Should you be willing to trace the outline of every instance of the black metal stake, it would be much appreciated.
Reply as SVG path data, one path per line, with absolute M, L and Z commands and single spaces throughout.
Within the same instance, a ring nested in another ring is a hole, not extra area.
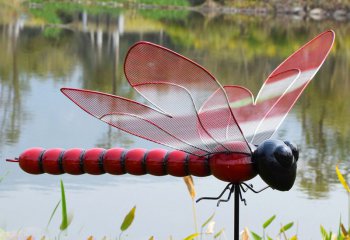
M 239 209 L 240 191 L 240 186 L 239 184 L 235 184 L 234 187 L 234 240 L 239 240 Z
M 196 202 L 198 202 L 202 200 L 218 200 L 217 205 L 218 207 L 221 202 L 228 202 L 230 199 L 233 192 L 234 192 L 234 240 L 239 240 L 239 202 L 242 201 L 246 206 L 246 201 L 242 196 L 242 194 L 241 189 L 244 193 L 248 190 L 250 190 L 255 193 L 258 193 L 268 188 L 268 186 L 260 190 L 254 190 L 252 185 L 251 184 L 249 185 L 245 183 L 229 183 L 225 188 L 220 194 L 218 197 L 203 197 L 196 200 Z M 225 192 L 229 190 L 228 198 L 224 199 L 220 199 L 225 193 Z M 244 185 L 246 189 L 243 187 Z

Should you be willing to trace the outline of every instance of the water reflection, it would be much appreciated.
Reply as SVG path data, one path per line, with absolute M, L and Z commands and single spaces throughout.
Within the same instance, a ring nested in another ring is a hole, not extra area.
M 33 76 L 37 82 L 52 81 L 55 86 L 73 86 L 107 92 L 142 101 L 138 95 L 128 86 L 123 74 L 123 59 L 129 47 L 138 40 L 145 40 L 160 44 L 179 52 L 206 67 L 225 85 L 234 84 L 243 85 L 256 94 L 266 76 L 286 57 L 304 43 L 326 29 L 333 28 L 337 35 L 335 48 L 326 63 L 297 104 L 291 116 L 301 128 L 302 134 L 291 139 L 301 145 L 303 162 L 298 175 L 298 188 L 310 198 L 318 198 L 327 197 L 337 180 L 333 168 L 338 161 L 345 163 L 349 162 L 350 109 L 346 100 L 350 88 L 349 73 L 349 30 L 348 23 L 319 22 L 292 20 L 288 18 L 276 19 L 272 17 L 253 17 L 238 15 L 223 15 L 208 19 L 197 13 L 176 12 L 168 17 L 162 13 L 119 9 L 115 13 L 104 9 L 94 12 L 88 8 L 78 7 L 68 10 L 58 4 L 50 16 L 45 16 L 45 9 L 29 9 L 26 15 L 16 12 L 11 19 L 2 18 L 0 29 L 0 46 L 3 51 L 0 60 L 0 151 L 6 146 L 15 146 L 21 137 L 21 128 L 26 124 L 31 125 L 31 117 L 37 113 L 28 111 L 27 105 L 35 105 L 35 102 L 27 103 L 26 98 L 33 93 Z M 92 145 L 110 147 L 121 144 L 130 147 L 136 146 L 128 135 L 110 129 L 100 133 L 97 140 L 91 140 Z M 341 164 L 343 171 L 349 174 L 350 170 L 346 164 Z M 52 18 L 56 25 L 45 25 Z M 51 112 L 51 107 L 47 107 L 44 111 Z M 46 93 L 42 91 L 43 99 Z
M 26 110 L 22 108 L 22 97 L 28 87 L 24 79 L 19 76 L 18 69 L 20 64 L 18 58 L 18 44 L 19 34 L 23 27 L 23 21 L 20 19 L 16 19 L 6 26 L 1 27 L 2 32 L 0 42 L 1 48 L 4 49 L 3 54 L 0 60 L 1 83 L 0 86 L 0 107 L 2 114 L 0 125 L 0 133 L 2 137 L 0 139 L 0 145 L 9 144 L 17 142 L 20 135 L 20 126 L 27 116 Z

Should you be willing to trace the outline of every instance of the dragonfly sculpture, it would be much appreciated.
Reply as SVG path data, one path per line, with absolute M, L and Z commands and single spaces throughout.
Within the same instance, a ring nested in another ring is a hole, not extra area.
M 288 141 L 270 139 L 282 122 L 303 91 L 324 62 L 333 44 L 335 35 L 333 31 L 329 30 L 320 34 L 291 55 L 269 75 L 255 98 L 249 90 L 241 86 L 221 86 L 214 76 L 201 66 L 187 58 L 159 45 L 147 42 L 139 42 L 130 48 L 125 59 L 124 69 L 125 75 L 131 86 L 149 102 L 150 106 L 122 97 L 94 91 L 70 88 L 61 88 L 62 93 L 86 112 L 112 126 L 139 137 L 176 149 L 172 151 L 161 149 L 148 150 L 139 148 L 128 150 L 121 148 L 113 148 L 108 150 L 97 148 L 87 150 L 79 149 L 52 149 L 32 148 L 25 151 L 13 161 L 19 162 L 20 167 L 28 173 L 35 174 L 47 173 L 52 174 L 68 173 L 77 175 L 87 173 L 96 175 L 106 173 L 118 175 L 127 173 L 137 175 L 149 174 L 160 176 L 169 174 L 178 177 L 190 175 L 202 177 L 212 175 L 221 180 L 229 183 L 223 192 L 216 198 L 203 199 L 220 199 L 226 190 L 230 190 L 228 198 L 219 201 L 228 201 L 233 191 L 235 198 L 235 224 L 238 224 L 238 203 L 245 186 L 256 191 L 244 182 L 259 175 L 271 188 L 282 191 L 289 191 L 295 182 L 299 153 L 296 145 Z M 235 228 L 235 239 L 238 239 L 238 225 Z

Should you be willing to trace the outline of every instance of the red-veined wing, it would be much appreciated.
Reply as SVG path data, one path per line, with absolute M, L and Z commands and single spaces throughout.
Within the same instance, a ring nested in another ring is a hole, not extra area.
M 115 127 L 142 138 L 196 155 L 203 155 L 220 151 L 227 150 L 251 154 L 250 149 L 232 114 L 225 92 L 215 78 L 202 67 L 188 59 L 172 51 L 151 43 L 139 42 L 130 49 L 126 58 L 124 67 L 126 76 L 131 86 L 156 107 L 155 109 L 125 98 L 97 92 L 79 89 L 63 88 L 62 92 L 82 109 L 99 119 Z M 215 103 L 220 106 L 220 111 L 215 111 L 210 114 L 198 114 L 198 110 L 202 105 L 215 91 Z M 227 122 L 232 122 L 236 144 L 226 143 Z
M 329 30 L 319 35 L 298 50 L 288 58 L 272 72 L 263 85 L 258 94 L 255 101 L 250 91 L 244 88 L 237 86 L 224 86 L 230 103 L 231 108 L 242 130 L 249 142 L 255 144 L 259 144 L 273 135 L 301 94 L 323 63 L 328 55 L 333 44 L 335 35 L 333 31 Z
M 119 129 L 134 135 L 145 139 L 190 153 L 194 153 L 198 155 L 203 155 L 207 154 L 207 151 L 188 144 L 178 139 L 160 127 L 155 123 L 154 119 L 170 119 L 171 117 L 140 103 L 121 97 L 89 90 L 69 88 L 62 88 L 61 91 L 65 95 L 82 109 L 93 116 Z
M 247 153 L 251 153 L 250 149 L 236 121 L 228 104 L 227 97 L 222 87 L 217 81 L 209 72 L 199 65 L 188 59 L 166 48 L 147 42 L 139 42 L 130 49 L 126 58 L 124 68 L 126 76 L 132 87 L 162 112 L 163 112 L 173 117 L 168 122 L 165 118 L 157 119 L 155 123 L 163 129 L 180 139 L 195 146 L 210 152 L 215 152 L 225 150 Z M 201 108 L 204 104 L 215 92 L 215 96 L 212 100 L 218 108 L 211 111 L 198 114 Z M 228 142 L 227 135 L 227 124 L 231 122 L 231 132 L 235 141 L 241 143 L 232 145 L 232 142 Z

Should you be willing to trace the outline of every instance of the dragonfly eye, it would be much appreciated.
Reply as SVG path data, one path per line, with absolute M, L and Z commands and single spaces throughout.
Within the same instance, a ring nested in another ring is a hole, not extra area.
M 297 146 L 297 145 L 292 142 L 288 141 L 284 141 L 285 144 L 291 149 L 295 160 L 298 161 L 299 155 L 299 150 Z
M 276 147 L 273 154 L 276 159 L 280 164 L 282 166 L 286 168 L 287 168 L 291 167 L 294 162 L 295 162 L 294 159 L 291 149 L 285 146 L 281 145 L 280 145 Z
M 280 140 L 270 140 L 265 141 L 257 147 L 253 154 L 253 161 L 255 165 L 257 171 L 261 177 L 271 188 L 276 189 L 282 191 L 286 191 L 290 190 L 293 185 L 295 181 L 296 175 L 296 162 L 298 155 L 298 151 L 295 146 L 288 142 L 288 144 Z M 295 150 L 293 153 L 293 149 Z

